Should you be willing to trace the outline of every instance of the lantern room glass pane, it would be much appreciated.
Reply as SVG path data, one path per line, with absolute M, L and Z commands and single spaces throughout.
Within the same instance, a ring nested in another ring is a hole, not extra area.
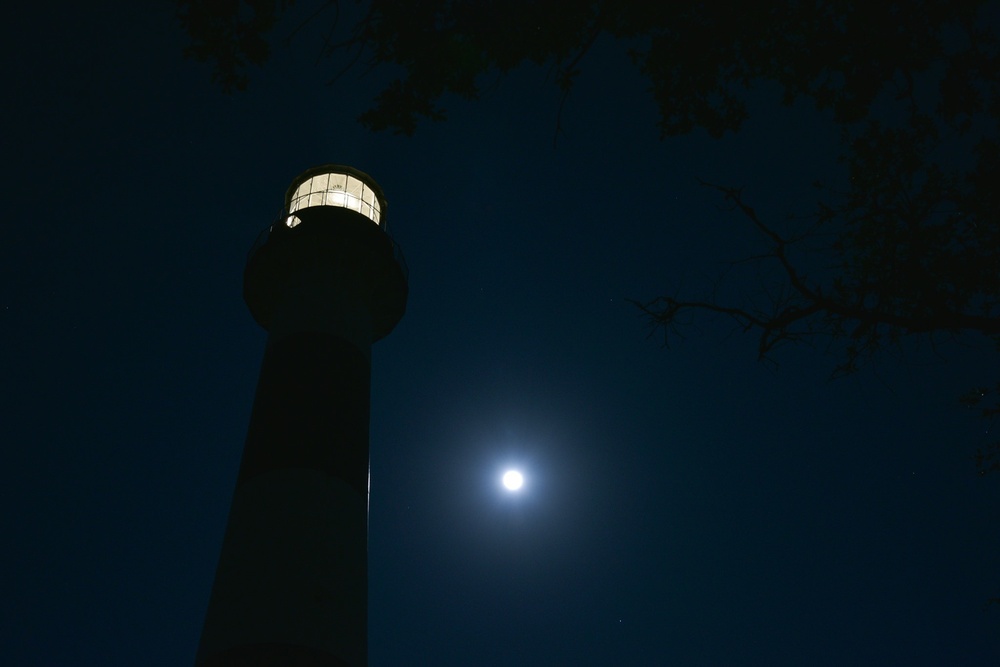
M 310 179 L 311 183 L 311 192 L 313 193 L 326 191 L 328 188 L 329 174 L 321 174 Z
M 347 192 L 356 198 L 360 198 L 365 185 L 360 180 L 348 175 L 347 182 Z

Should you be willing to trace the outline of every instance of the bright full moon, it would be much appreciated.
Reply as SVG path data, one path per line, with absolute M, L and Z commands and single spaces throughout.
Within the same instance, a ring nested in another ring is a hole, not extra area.
M 509 490 L 513 491 L 519 489 L 523 484 L 523 477 L 521 473 L 515 470 L 508 470 L 503 476 L 502 480 L 505 487 Z

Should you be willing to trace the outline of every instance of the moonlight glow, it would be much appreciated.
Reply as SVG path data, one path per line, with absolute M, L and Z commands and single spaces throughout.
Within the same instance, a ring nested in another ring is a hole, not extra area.
M 502 480 L 504 485 L 507 489 L 512 491 L 520 489 L 523 484 L 523 477 L 521 473 L 515 470 L 508 470 L 503 476 Z

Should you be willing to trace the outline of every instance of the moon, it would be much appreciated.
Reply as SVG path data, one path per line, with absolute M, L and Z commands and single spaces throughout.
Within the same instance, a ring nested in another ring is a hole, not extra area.
M 515 470 L 509 470 L 502 476 L 502 481 L 504 485 L 508 490 L 513 491 L 520 489 L 522 486 L 524 481 L 521 473 Z

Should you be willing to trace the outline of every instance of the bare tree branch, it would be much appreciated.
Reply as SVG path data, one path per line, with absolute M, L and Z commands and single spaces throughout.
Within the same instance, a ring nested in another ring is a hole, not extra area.
M 904 334 L 928 334 L 940 331 L 974 331 L 990 336 L 1000 335 L 1000 317 L 938 307 L 927 309 L 905 309 L 897 303 L 890 303 L 879 294 L 873 299 L 867 298 L 862 285 L 860 294 L 842 289 L 838 296 L 837 291 L 812 285 L 790 258 L 788 252 L 791 242 L 762 221 L 755 209 L 745 202 L 741 189 L 702 183 L 722 194 L 725 200 L 755 227 L 768 242 L 768 251 L 749 258 L 756 261 L 775 260 L 787 281 L 788 292 L 774 293 L 764 290 L 771 298 L 767 310 L 750 306 L 736 307 L 705 300 L 684 300 L 669 296 L 662 296 L 646 302 L 631 300 L 646 316 L 655 329 L 662 329 L 665 344 L 692 320 L 687 316 L 702 312 L 726 316 L 735 322 L 742 332 L 758 331 L 758 359 L 772 361 L 771 354 L 778 345 L 789 342 L 802 343 L 821 336 L 845 340 L 847 359 L 836 368 L 835 375 L 852 372 L 859 362 Z M 924 215 L 930 215 L 930 208 L 924 207 Z

